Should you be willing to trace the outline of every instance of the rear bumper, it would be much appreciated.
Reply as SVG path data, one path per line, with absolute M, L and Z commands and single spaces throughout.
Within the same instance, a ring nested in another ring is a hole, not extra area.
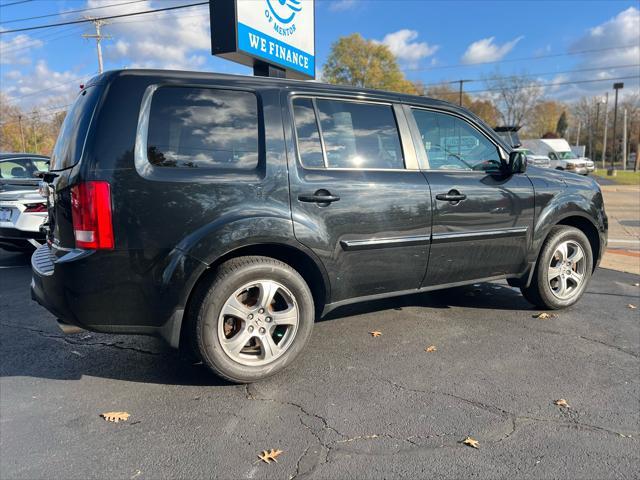
M 128 252 L 81 250 L 60 251 L 45 244 L 35 251 L 31 260 L 32 272 L 31 297 L 63 322 L 87 330 L 105 333 L 138 334 L 161 337 L 174 347 L 178 346 L 182 319 L 187 299 L 195 280 L 204 269 L 204 265 L 178 252 L 174 256 L 168 255 L 164 264 L 158 265 L 159 271 L 147 270 L 136 271 L 132 266 L 132 254 Z

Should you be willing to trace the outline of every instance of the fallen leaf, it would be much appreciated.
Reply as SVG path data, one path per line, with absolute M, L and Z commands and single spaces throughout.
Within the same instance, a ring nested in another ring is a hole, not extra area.
M 433 352 L 437 351 L 437 347 L 434 345 L 432 345 L 425 348 L 425 352 Z
M 277 464 L 277 458 L 281 453 L 282 455 L 283 451 L 278 449 L 270 449 L 272 450 L 268 450 L 262 451 L 262 452 L 258 457 L 264 462 L 268 464 L 272 461 L 276 462 Z
M 637 307 L 637 306 L 632 304 L 628 304 L 627 307 L 630 309 L 636 309 Z
M 554 404 L 561 407 L 570 408 L 570 406 L 565 399 L 559 399 L 554 401 Z
M 533 315 L 533 318 L 536 318 L 544 320 L 554 318 L 555 316 L 555 314 L 551 314 L 546 312 L 544 312 L 537 314 Z
M 106 412 L 108 413 L 103 413 L 99 415 L 104 418 L 106 420 L 112 422 L 127 421 L 130 416 L 130 414 L 126 412 Z
M 378 331 L 370 331 L 372 332 L 368 332 L 374 337 L 378 337 L 382 335 L 382 332 Z
M 478 449 L 479 447 L 479 441 L 476 440 L 469 436 L 465 438 L 465 439 L 462 443 L 471 447 Z

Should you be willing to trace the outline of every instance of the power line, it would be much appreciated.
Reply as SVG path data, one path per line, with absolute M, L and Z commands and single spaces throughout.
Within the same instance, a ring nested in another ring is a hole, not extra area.
M 1 21 L 0 25 L 3 25 L 38 19 L 53 17 L 67 15 L 73 13 L 78 13 L 90 11 L 112 7 L 138 3 L 140 3 L 147 0 L 134 0 L 125 2 L 112 4 L 89 8 L 80 9 L 72 10 L 50 14 L 30 17 L 8 20 L 9 21 Z
M 595 71 L 613 69 L 618 69 L 636 67 L 640 67 L 640 64 L 628 64 L 624 65 L 618 65 L 586 68 L 561 71 L 555 71 L 516 75 L 493 76 L 486 79 L 480 79 L 464 80 L 465 83 L 474 83 L 494 79 L 507 79 L 515 76 L 520 77 L 533 77 L 557 74 L 577 73 L 591 71 Z M 444 81 L 421 84 L 426 87 L 431 86 L 437 86 L 450 83 L 459 83 L 461 80 L 454 80 L 452 81 Z
M 479 65 L 483 65 L 505 63 L 548 58 L 576 55 L 621 49 L 638 47 L 638 44 L 629 44 L 627 45 L 622 45 L 618 46 L 584 50 L 562 53 L 519 58 L 493 61 L 468 63 L 463 63 L 452 65 L 436 66 L 416 68 L 407 68 L 406 71 L 428 71 L 442 69 L 449 69 L 465 67 L 471 67 Z
M 134 16 L 158 12 L 169 11 L 186 8 L 203 5 L 209 5 L 208 1 L 204 2 L 201 2 L 183 5 L 162 8 L 138 12 L 100 17 L 93 19 L 79 19 L 77 20 L 52 24 L 41 25 L 16 29 L 0 31 L 0 35 L 18 32 L 35 30 L 47 28 L 91 22 L 98 20 L 106 20 L 118 18 Z
M 556 86 L 564 85 L 581 84 L 598 82 L 611 81 L 630 79 L 640 79 L 640 75 L 635 75 L 633 76 L 615 77 L 603 79 L 579 80 L 563 82 L 558 82 L 542 84 L 532 84 L 522 87 L 515 87 L 493 88 L 477 90 L 470 90 L 465 93 L 477 93 L 494 91 L 509 90 L 518 90 L 530 88 L 533 86 L 535 87 Z
M 34 0 L 18 0 L 20 1 L 15 1 L 11 3 L 3 4 L 0 5 L 0 7 L 4 8 L 9 6 L 21 4 L 26 3 L 33 1 Z

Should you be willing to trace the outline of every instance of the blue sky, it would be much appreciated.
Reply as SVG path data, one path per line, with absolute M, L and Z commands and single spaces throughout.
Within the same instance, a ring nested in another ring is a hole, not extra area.
M 463 79 L 480 80 L 491 74 L 525 73 L 544 83 L 555 84 L 579 80 L 606 79 L 640 75 L 640 14 L 637 1 L 540 1 L 316 0 L 317 66 L 322 67 L 332 43 L 340 36 L 358 32 L 366 38 L 386 43 L 397 56 L 408 78 L 426 83 Z M 64 104 L 80 82 L 97 72 L 95 42 L 80 38 L 83 33 L 91 33 L 92 28 L 86 24 L 0 35 L 0 87 L 12 102 L 27 109 L 40 104 L 51 106 Z M 113 38 L 104 42 L 105 69 L 140 67 L 173 68 L 250 74 L 247 68 L 211 56 L 209 52 L 209 27 L 208 8 L 204 6 L 170 12 L 115 20 L 103 30 Z M 14 19 L 65 12 L 69 10 L 123 4 L 90 12 L 95 15 L 121 14 L 191 2 L 195 0 L 146 0 L 133 3 L 129 0 L 31 0 L 24 3 L 2 7 L 17 0 L 0 0 L 0 28 L 4 30 L 75 19 L 82 14 L 70 13 L 60 16 L 14 23 Z M 610 89 L 612 81 L 547 86 L 545 96 L 571 101 L 585 95 L 599 95 Z M 625 80 L 626 94 L 638 89 L 638 78 Z M 485 85 L 481 81 L 464 85 L 468 91 L 482 90 Z M 602 51 L 570 55 L 565 54 L 584 50 Z M 632 45 L 623 49 L 600 50 L 621 45 Z M 239 0 L 259 3 L 265 0 Z

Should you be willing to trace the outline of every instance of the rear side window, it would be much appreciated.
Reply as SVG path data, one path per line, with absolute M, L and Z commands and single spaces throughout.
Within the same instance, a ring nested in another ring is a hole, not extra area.
M 327 168 L 348 169 L 404 169 L 404 162 L 398 129 L 392 107 L 388 105 L 344 101 L 338 100 L 298 98 L 294 100 L 294 113 L 300 158 L 303 165 L 307 167 L 322 167 L 324 160 L 321 155 L 323 147 Z M 322 139 L 320 143 L 320 132 Z
M 301 162 L 305 167 L 316 168 L 322 168 L 325 166 L 316 117 L 312 100 L 307 98 L 298 98 L 293 101 L 295 123 L 298 143 L 298 149 Z
M 153 96 L 150 109 L 147 143 L 147 158 L 150 163 L 159 167 L 199 168 L 251 170 L 257 168 L 259 153 L 258 106 L 255 94 L 241 91 L 178 87 L 165 87 L 157 90 Z
M 68 111 L 62 125 L 53 151 L 51 157 L 51 170 L 63 170 L 74 166 L 80 159 L 93 113 L 101 91 L 97 86 L 93 86 L 87 88 L 80 93 L 73 105 Z

